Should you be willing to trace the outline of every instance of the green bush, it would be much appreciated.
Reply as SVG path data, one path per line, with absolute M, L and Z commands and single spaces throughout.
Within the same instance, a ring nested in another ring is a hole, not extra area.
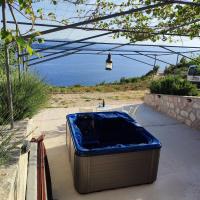
M 13 98 L 14 120 L 18 120 L 33 116 L 47 101 L 48 99 L 48 92 L 47 87 L 37 76 L 29 73 L 22 75 L 21 80 L 19 80 L 17 72 L 13 72 L 12 77 L 12 84 Z M 6 88 L 6 79 L 4 74 L 0 73 L 1 78 L 0 81 L 0 114 L 1 112 L 0 119 L 0 124 L 2 124 L 5 119 L 8 119 L 9 115 L 8 102 L 8 98 Z
M 162 94 L 176 95 L 187 96 L 196 96 L 198 95 L 198 91 L 196 86 L 186 80 L 183 79 L 179 77 L 167 76 L 167 77 L 154 81 L 152 81 L 150 85 L 150 89 L 151 93 Z

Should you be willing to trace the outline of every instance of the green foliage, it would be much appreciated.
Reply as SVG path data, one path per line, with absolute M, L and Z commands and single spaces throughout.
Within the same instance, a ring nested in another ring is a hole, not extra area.
M 149 9 L 142 12 L 136 12 L 126 15 L 108 20 L 104 22 L 96 23 L 99 27 L 105 28 L 104 27 L 114 28 L 117 26 L 118 28 L 127 29 L 135 32 L 126 32 L 116 33 L 114 37 L 124 36 L 132 41 L 132 42 L 145 40 L 150 39 L 151 41 L 164 40 L 172 41 L 172 37 L 165 33 L 172 33 L 180 35 L 185 34 L 189 35 L 191 39 L 195 36 L 199 36 L 200 26 L 198 22 L 197 24 L 197 19 L 199 19 L 200 7 L 198 6 L 184 5 L 179 3 L 174 5 L 173 1 L 170 1 L 144 0 L 137 1 L 133 0 L 128 0 L 120 2 L 116 1 L 110 1 L 102 0 L 97 2 L 97 11 L 94 15 L 99 16 L 109 12 L 114 12 L 117 10 L 121 11 L 125 11 L 130 9 L 152 5 L 159 3 L 163 3 L 164 5 Z M 155 27 L 151 25 L 156 23 Z M 191 1 L 194 2 L 198 2 L 195 0 Z M 183 25 L 187 24 L 187 26 Z M 176 27 L 180 26 L 180 28 Z M 162 34 L 155 34 L 160 33 Z
M 157 74 L 158 70 L 159 70 L 159 66 L 154 66 L 153 69 L 148 72 L 144 75 L 140 77 L 127 78 L 123 77 L 121 78 L 119 82 L 120 84 L 133 83 L 140 82 L 142 80 L 148 79 L 152 77 Z
M 19 81 L 18 74 L 18 73 L 14 71 L 13 74 L 12 83 L 13 95 L 13 99 L 14 119 L 17 120 L 24 119 L 24 118 L 33 116 L 47 101 L 48 97 L 48 94 L 46 85 L 35 75 L 29 74 L 30 73 L 23 74 L 23 75 Z M 6 80 L 5 76 L 2 72 L 1 74 L 0 85 L 0 113 L 2 113 L 0 117 L 0 124 L 2 124 L 5 119 L 7 119 L 9 115 L 8 108 L 8 99 L 6 87 Z
M 167 76 L 167 77 L 157 80 L 151 82 L 150 89 L 151 93 L 160 94 L 176 95 L 187 96 L 197 96 L 198 94 L 198 92 L 197 87 L 186 80 L 182 79 L 181 77 Z
M 200 76 L 200 67 L 199 65 L 196 69 L 196 70 L 195 74 L 199 76 Z
M 3 73 L 5 65 L 5 54 L 4 49 L 2 44 L 0 42 L 0 73 Z M 16 63 L 15 56 L 16 51 L 14 47 L 12 46 L 13 47 L 9 48 L 9 61 L 11 66 L 12 66 Z
M 187 64 L 182 64 L 180 63 L 176 65 L 175 66 L 171 65 L 165 68 L 164 73 L 164 75 L 172 75 L 181 76 L 182 78 L 186 78 L 187 76 L 187 75 L 189 64 L 185 63 Z
M 153 67 L 153 69 L 146 73 L 143 77 L 153 76 L 156 75 L 159 69 L 159 66 L 157 65 Z
M 49 86 L 48 89 L 50 93 L 78 93 L 97 92 L 114 92 L 118 91 L 137 90 L 146 90 L 149 86 L 151 81 L 156 74 L 159 68 L 158 65 L 141 77 L 124 78 L 123 76 L 120 80 L 121 81 L 117 81 L 110 83 L 103 82 L 94 86 L 86 86 L 76 85 L 68 87 L 61 87 Z
M 37 19 L 42 20 L 48 20 L 62 24 L 72 24 L 77 22 L 77 18 L 84 20 L 96 18 L 113 13 L 118 13 L 132 9 L 136 9 L 143 7 L 152 6 L 156 4 L 164 4 L 162 5 L 158 5 L 153 8 L 146 9 L 142 11 L 135 12 L 106 20 L 93 23 L 93 27 L 98 28 L 108 28 L 113 29 L 117 28 L 121 29 L 125 29 L 128 31 L 117 32 L 114 34 L 114 38 L 124 36 L 132 42 L 136 41 L 151 40 L 151 41 L 164 40 L 172 41 L 172 37 L 165 34 L 170 33 L 179 35 L 186 34 L 192 39 L 194 37 L 199 35 L 200 31 L 200 25 L 198 22 L 200 10 L 200 6 L 185 5 L 180 3 L 173 3 L 173 1 L 141 0 L 138 1 L 134 0 L 117 1 L 113 0 L 108 1 L 106 0 L 97 0 L 92 3 L 88 0 L 69 1 L 65 1 L 66 6 L 72 7 L 77 11 L 76 16 L 70 17 L 65 16 L 62 18 L 56 16 L 57 13 L 46 11 L 41 8 L 33 9 L 33 4 L 39 2 L 39 0 L 31 1 L 33 0 L 6 0 L 7 6 L 11 13 L 14 22 L 16 18 L 14 10 L 16 10 L 33 24 L 25 34 L 17 24 L 11 29 L 1 30 L 0 36 L 3 41 L 7 43 L 16 42 L 21 52 L 25 48 L 30 55 L 35 54 L 35 53 L 31 47 L 32 42 L 38 41 L 36 37 L 41 33 L 35 30 L 34 25 Z M 51 5 L 55 5 L 63 3 L 63 2 L 56 0 L 50 0 Z M 199 2 L 199 0 L 193 0 L 190 2 Z M 0 4 L 2 4 L 3 0 L 0 0 Z M 25 35 L 27 37 L 21 37 Z
M 122 77 L 119 82 L 120 84 L 133 83 L 134 83 L 140 80 L 140 78 L 138 77 L 128 78 Z
M 196 56 L 198 57 L 193 58 L 193 60 L 187 60 L 187 59 L 183 57 L 181 58 L 179 63 L 176 64 L 178 65 L 169 65 L 169 66 L 165 68 L 164 73 L 164 75 L 172 75 L 179 76 L 185 79 L 186 79 L 189 66 L 194 65 L 200 66 L 200 56 Z

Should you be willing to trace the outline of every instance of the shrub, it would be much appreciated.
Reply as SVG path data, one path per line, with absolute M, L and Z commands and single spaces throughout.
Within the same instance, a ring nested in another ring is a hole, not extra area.
M 104 81 L 98 84 L 96 84 L 96 86 L 101 85 L 105 85 L 107 83 Z
M 187 96 L 196 96 L 198 95 L 198 91 L 196 86 L 186 80 L 183 79 L 179 77 L 167 76 L 167 77 L 154 81 L 152 81 L 150 85 L 150 89 L 151 93 L 162 94 L 178 95 Z
M 143 74 L 142 78 L 146 78 L 147 77 L 156 75 L 159 69 L 159 66 L 157 65 L 153 67 L 153 69 L 148 72 L 144 75 Z
M 120 83 L 123 84 L 130 82 L 129 81 L 129 79 L 124 77 L 123 76 L 120 80 Z
M 17 72 L 14 72 L 12 78 L 13 103 L 14 116 L 14 120 L 18 120 L 33 116 L 47 101 L 48 97 L 48 93 L 47 88 L 43 81 L 38 78 L 37 75 L 30 74 L 28 73 L 24 74 L 21 78 L 21 80 L 19 80 Z M 1 115 L 0 116 L 0 124 L 1 124 L 9 117 L 8 106 L 8 99 L 6 87 L 6 80 L 5 75 L 1 74 L 0 87 L 0 111 Z
M 75 84 L 74 87 L 81 87 L 81 85 L 79 84 Z

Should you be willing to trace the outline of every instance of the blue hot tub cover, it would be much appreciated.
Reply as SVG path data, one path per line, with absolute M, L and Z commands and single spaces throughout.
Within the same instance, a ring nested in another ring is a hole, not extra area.
M 66 116 L 67 120 L 72 137 L 75 149 L 77 155 L 82 156 L 97 155 L 126 152 L 137 151 L 148 149 L 157 149 L 162 147 L 159 141 L 127 114 L 122 112 L 112 111 L 114 112 L 102 112 L 82 113 L 70 114 Z

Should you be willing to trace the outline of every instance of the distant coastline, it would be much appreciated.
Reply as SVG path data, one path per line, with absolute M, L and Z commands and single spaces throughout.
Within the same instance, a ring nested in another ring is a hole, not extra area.
M 123 77 L 128 78 L 135 77 L 139 77 L 145 74 L 153 68 L 155 60 L 141 55 L 135 55 L 130 57 L 148 63 L 149 65 L 132 60 L 126 58 L 119 55 L 112 55 L 113 66 L 113 70 L 109 71 L 105 70 L 105 63 L 107 56 L 105 55 L 87 55 L 75 54 L 77 55 L 72 55 L 31 66 L 30 67 L 31 70 L 38 73 L 43 80 L 47 83 L 53 86 L 71 86 L 75 85 L 90 86 L 94 86 L 103 82 L 108 83 L 118 81 Z M 170 63 L 175 64 L 177 60 L 177 56 L 168 55 L 170 56 L 164 56 L 158 57 L 162 60 Z M 155 64 L 160 66 L 160 70 L 164 70 L 167 64 L 160 62 L 158 59 Z M 126 50 L 134 49 L 132 47 L 129 49 L 129 47 L 124 47 Z M 141 47 L 141 50 L 147 50 L 146 47 Z M 154 48 L 148 47 L 148 50 L 154 50 Z M 107 45 L 106 48 L 112 47 Z M 48 46 L 48 42 L 44 44 Z M 179 48 L 176 49 L 179 50 Z
M 105 55 L 99 56 L 91 55 L 93 56 L 77 55 L 70 55 L 72 56 L 65 57 L 57 60 L 53 60 L 49 62 L 42 63 L 34 66 L 30 66 L 31 70 L 39 74 L 42 79 L 47 83 L 53 86 L 71 86 L 75 85 L 92 86 L 99 84 L 103 82 L 108 83 L 118 81 L 123 77 L 128 78 L 135 77 L 139 77 L 145 74 L 153 68 L 153 67 L 140 63 L 118 56 L 112 56 L 113 64 L 113 70 L 109 71 L 105 70 L 105 63 L 106 57 Z M 153 64 L 154 61 L 143 58 L 146 61 Z M 141 57 L 137 59 L 142 59 Z

